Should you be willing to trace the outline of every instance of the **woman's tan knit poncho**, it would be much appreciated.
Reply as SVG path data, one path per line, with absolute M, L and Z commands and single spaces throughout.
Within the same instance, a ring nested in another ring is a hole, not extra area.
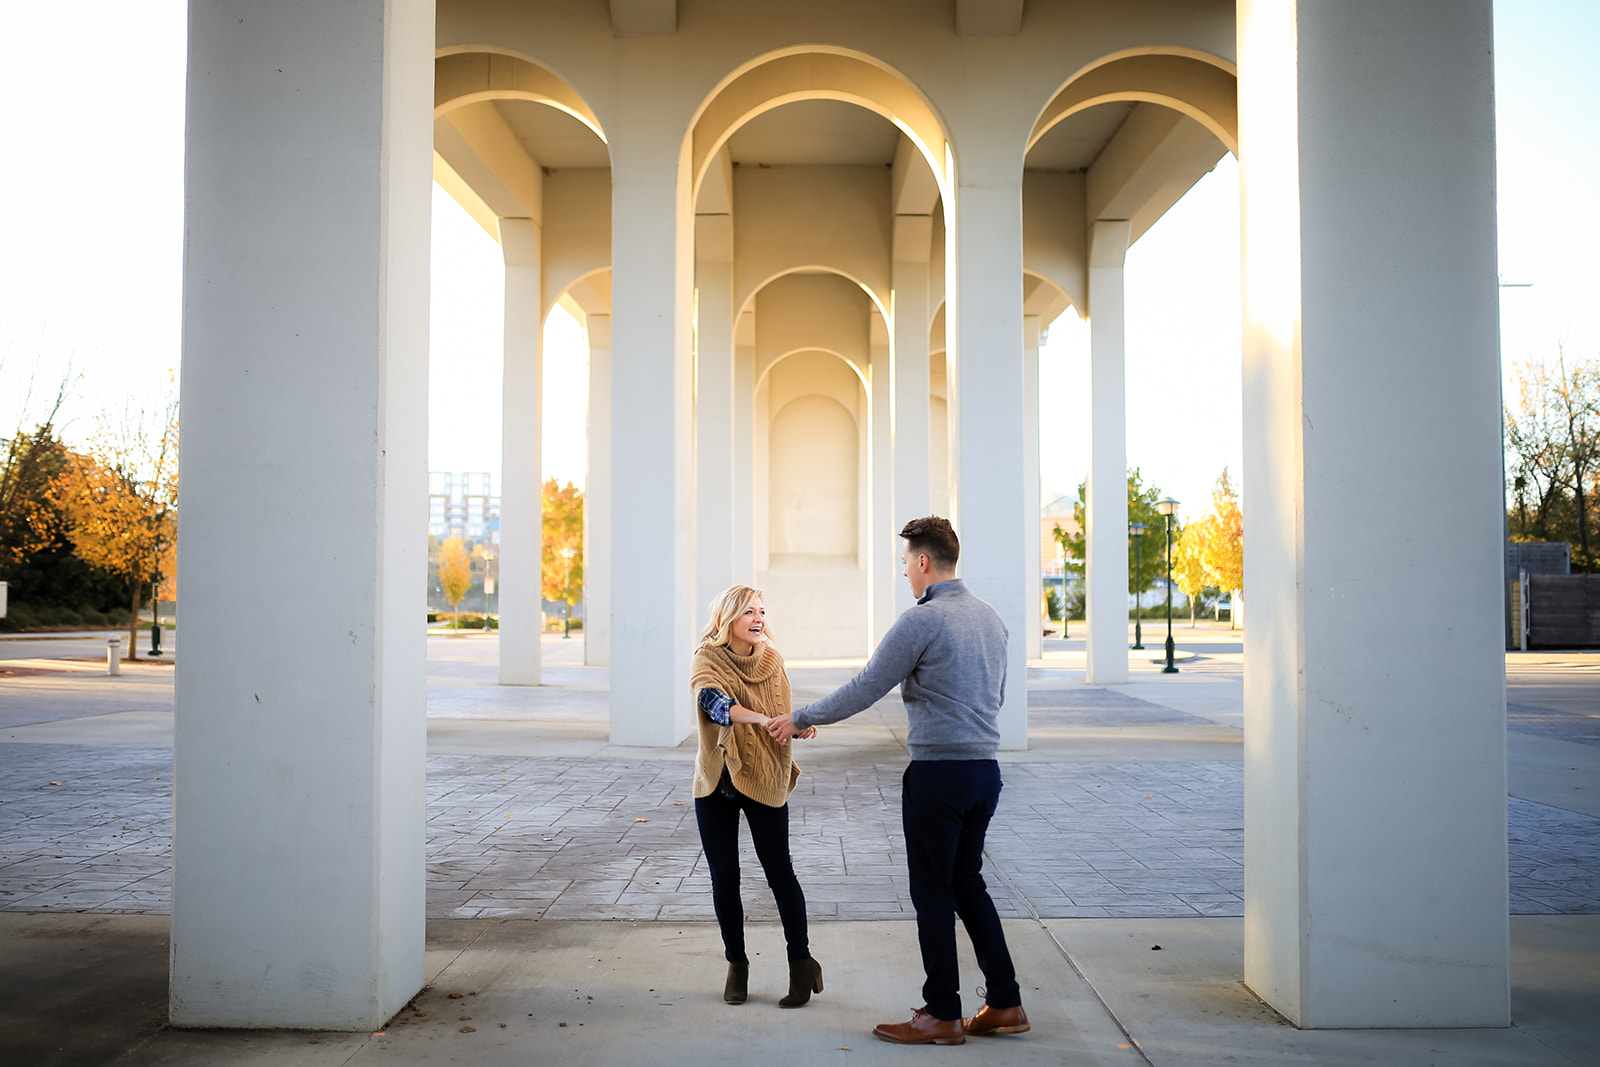
M 773 718 L 791 712 L 789 684 L 781 655 L 770 644 L 762 643 L 748 656 L 739 656 L 726 646 L 697 648 L 691 662 L 691 687 L 699 730 L 699 746 L 692 791 L 697 799 L 714 793 L 725 765 L 735 787 L 745 795 L 767 806 L 778 807 L 785 804 L 801 772 L 791 756 L 791 745 L 775 742 L 762 724 L 733 724 L 721 727 L 699 710 L 698 695 L 703 688 L 714 688 L 731 697 L 739 705 Z

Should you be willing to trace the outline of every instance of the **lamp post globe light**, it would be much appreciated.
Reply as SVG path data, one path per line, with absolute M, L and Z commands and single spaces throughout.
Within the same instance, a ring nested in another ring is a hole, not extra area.
M 1135 555 L 1134 582 L 1137 589 L 1141 573 L 1140 556 L 1141 539 L 1146 533 L 1148 528 L 1146 524 L 1131 521 L 1129 525 L 1129 533 L 1133 539 Z M 1135 640 L 1131 648 L 1135 650 L 1143 650 L 1142 639 L 1142 622 L 1141 618 L 1142 608 L 1142 590 L 1137 590 L 1134 595 Z
M 1172 586 L 1171 555 L 1173 519 L 1178 509 L 1179 502 L 1169 497 L 1158 502 L 1158 508 L 1165 517 L 1166 531 L 1166 617 L 1167 623 L 1166 652 L 1166 664 L 1161 673 L 1179 673 L 1174 663 L 1174 642 L 1172 634 Z
M 565 561 L 565 567 L 563 587 L 564 639 L 570 639 L 570 575 L 571 561 L 577 551 L 569 547 L 561 549 L 561 554 Z

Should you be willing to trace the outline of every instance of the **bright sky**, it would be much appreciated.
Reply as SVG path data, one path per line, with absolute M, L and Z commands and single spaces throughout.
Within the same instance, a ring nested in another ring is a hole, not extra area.
M 180 331 L 185 4 L 179 0 L 85 0 L 76 4 L 0 4 L 0 39 L 14 44 L 0 68 L 0 97 L 11 101 L 8 163 L 0 169 L 0 432 L 10 432 L 69 371 L 76 378 L 63 432 L 72 441 L 86 440 L 102 413 L 120 413 L 127 402 L 158 409 L 178 361 Z M 1576 355 L 1600 355 L 1600 206 L 1595 197 L 1600 141 L 1591 136 L 1600 107 L 1600 77 L 1590 52 L 1600 36 L 1600 5 L 1588 0 L 1498 0 L 1496 9 L 1501 273 L 1504 281 L 1533 284 L 1501 291 L 1503 360 L 1553 359 L 1560 344 Z M 1229 156 L 1128 253 L 1127 356 L 1131 464 L 1195 515 L 1205 509 L 1212 483 L 1225 465 L 1239 471 L 1240 421 L 1237 166 Z M 498 471 L 501 273 L 497 246 L 436 188 L 434 230 L 430 466 L 439 469 Z M 1047 496 L 1073 493 L 1087 468 L 1087 331 L 1070 311 L 1052 327 L 1041 357 L 1041 467 Z M 582 483 L 586 356 L 575 322 L 558 310 L 547 339 L 543 474 Z M 72 41 L 71 63 L 50 43 Z M 35 395 L 26 413 L 22 402 L 31 376 Z

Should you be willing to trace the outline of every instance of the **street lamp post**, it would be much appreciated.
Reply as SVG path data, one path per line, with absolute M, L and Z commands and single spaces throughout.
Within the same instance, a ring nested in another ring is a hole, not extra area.
M 1141 538 L 1146 534 L 1148 527 L 1143 523 L 1133 522 L 1129 524 L 1129 532 L 1133 539 L 1135 554 L 1134 583 L 1137 590 L 1141 574 L 1140 555 Z M 1135 617 L 1135 643 L 1130 647 L 1134 650 L 1143 650 L 1142 640 L 1141 601 L 1142 589 L 1135 593 L 1134 613 Z
M 1172 588 L 1171 555 L 1173 519 L 1177 511 L 1179 502 L 1169 497 L 1158 502 L 1158 508 L 1165 517 L 1166 533 L 1166 613 L 1167 625 L 1166 650 L 1166 664 L 1161 673 L 1179 673 L 1174 663 L 1174 642 L 1172 634 Z
M 570 639 L 570 577 L 571 561 L 577 551 L 569 547 L 561 549 L 561 554 L 565 561 L 565 569 L 563 587 L 564 639 Z
M 494 593 L 495 580 L 492 574 L 492 565 L 496 558 L 496 554 L 492 551 L 485 551 L 482 556 L 485 569 L 485 629 L 489 629 L 489 621 L 492 617 L 492 597 Z

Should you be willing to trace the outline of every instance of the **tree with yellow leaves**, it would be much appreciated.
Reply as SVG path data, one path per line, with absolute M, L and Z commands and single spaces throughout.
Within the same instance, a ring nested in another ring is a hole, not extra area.
M 1243 519 L 1239 498 L 1228 473 L 1225 467 L 1218 479 L 1212 495 L 1212 513 L 1207 517 L 1208 529 L 1204 540 L 1203 561 L 1214 585 L 1230 592 L 1232 597 L 1231 628 L 1238 628 L 1243 597 L 1244 576 L 1243 563 Z
M 77 555 L 86 562 L 124 580 L 128 584 L 132 611 L 126 659 L 137 659 L 138 616 L 143 607 L 146 582 L 154 589 L 173 573 L 176 553 L 176 514 L 178 499 L 178 439 L 177 402 L 171 400 L 158 422 L 158 433 L 143 414 L 125 416 L 119 430 L 101 429 L 87 454 L 77 454 L 52 484 L 51 498 L 67 517 L 69 535 Z
M 459 629 L 459 603 L 469 590 L 472 584 L 471 561 L 460 536 L 451 536 L 444 543 L 440 550 L 438 565 L 439 582 L 444 596 L 452 604 L 453 620 L 453 629 Z
M 1204 562 L 1205 543 L 1208 532 L 1206 520 L 1190 521 L 1181 528 L 1174 541 L 1172 553 L 1173 580 L 1180 590 L 1184 592 L 1189 602 L 1191 618 L 1191 628 L 1195 627 L 1198 601 L 1205 587 L 1211 584 L 1209 574 Z
M 564 601 L 566 615 L 570 617 L 571 608 L 581 599 L 584 585 L 583 528 L 583 493 L 569 482 L 563 488 L 555 478 L 544 481 L 542 493 L 543 523 L 542 590 L 545 599 Z

